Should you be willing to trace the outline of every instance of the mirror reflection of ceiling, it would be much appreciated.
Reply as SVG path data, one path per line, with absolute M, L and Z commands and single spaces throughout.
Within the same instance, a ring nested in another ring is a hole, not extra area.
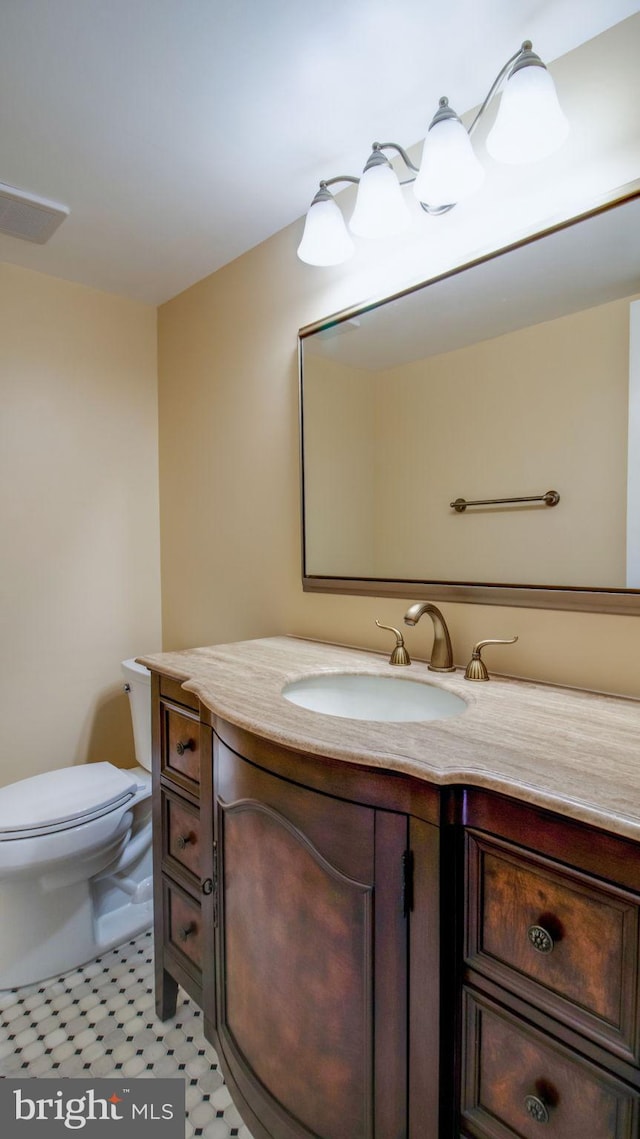
M 304 353 L 323 356 L 352 367 L 378 371 L 437 355 L 640 292 L 640 198 L 617 207 L 403 296 L 393 301 L 332 325 L 305 338 Z

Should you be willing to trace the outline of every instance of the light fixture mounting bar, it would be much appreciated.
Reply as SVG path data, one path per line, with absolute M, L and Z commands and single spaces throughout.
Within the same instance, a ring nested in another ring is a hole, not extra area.
M 320 188 L 324 188 L 341 182 L 346 182 L 356 184 L 360 183 L 360 177 L 345 175 L 339 175 L 341 176 L 336 176 L 329 179 L 324 179 L 319 182 Z
M 419 167 L 415 165 L 409 157 L 407 151 L 401 146 L 394 142 L 390 142 L 382 143 L 374 142 L 372 149 L 377 150 L 393 149 L 398 152 L 407 168 L 418 174 Z M 414 181 L 412 179 L 406 181 Z

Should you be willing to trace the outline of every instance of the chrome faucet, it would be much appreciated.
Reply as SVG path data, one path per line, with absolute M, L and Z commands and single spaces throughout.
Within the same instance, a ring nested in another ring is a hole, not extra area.
M 449 632 L 444 618 L 440 610 L 430 602 L 418 603 L 411 605 L 404 617 L 405 624 L 414 627 L 426 612 L 432 619 L 434 630 L 434 637 L 431 658 L 428 668 L 433 671 L 444 672 L 454 671 L 452 648 Z

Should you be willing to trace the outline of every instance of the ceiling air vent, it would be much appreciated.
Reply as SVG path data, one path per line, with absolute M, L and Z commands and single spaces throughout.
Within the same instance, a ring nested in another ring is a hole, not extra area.
M 57 228 L 70 212 L 68 207 L 33 195 L 13 187 L 0 183 L 0 232 L 15 237 L 41 244 L 45 244 Z

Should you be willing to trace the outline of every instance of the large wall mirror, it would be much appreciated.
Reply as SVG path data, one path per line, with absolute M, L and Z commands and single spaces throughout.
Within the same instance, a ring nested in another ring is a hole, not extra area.
M 640 189 L 636 184 L 589 213 L 397 296 L 339 314 L 300 331 L 300 357 L 303 536 L 303 582 L 306 590 L 425 597 L 473 602 L 640 613 Z M 456 509 L 456 500 L 479 504 Z

